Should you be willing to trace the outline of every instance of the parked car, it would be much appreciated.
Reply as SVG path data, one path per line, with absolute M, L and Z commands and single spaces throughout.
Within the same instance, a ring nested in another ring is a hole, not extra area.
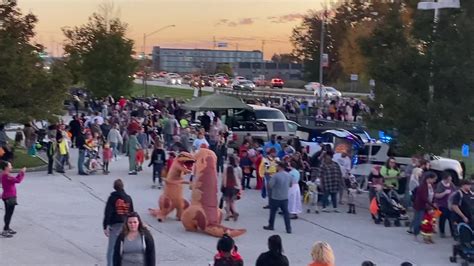
M 322 89 L 318 88 L 315 90 L 314 91 L 314 95 L 318 97 L 322 96 L 324 98 L 334 98 L 338 97 L 338 98 L 342 97 L 342 93 L 334 88 L 333 87 L 329 87 L 323 86 Z
M 282 79 L 278 78 L 275 78 L 271 80 L 271 87 L 274 88 L 280 88 L 282 89 L 284 85 L 284 81 Z
M 175 73 L 168 73 L 166 77 L 166 83 L 172 85 L 181 85 L 182 83 L 182 79 L 180 75 Z
M 235 90 L 239 90 L 252 91 L 255 89 L 255 85 L 252 81 L 248 80 L 238 80 L 233 83 L 232 88 Z

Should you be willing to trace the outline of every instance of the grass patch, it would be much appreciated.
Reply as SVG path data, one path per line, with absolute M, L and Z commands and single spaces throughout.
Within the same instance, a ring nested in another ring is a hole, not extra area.
M 47 164 L 41 160 L 41 159 L 37 157 L 33 157 L 27 154 L 27 151 L 23 148 L 15 148 L 14 154 L 13 167 L 16 169 L 20 169 L 24 167 L 29 168 L 42 166 Z
M 177 99 L 181 99 L 185 100 L 192 99 L 193 95 L 193 90 L 189 89 L 185 89 L 165 87 L 161 86 L 147 85 L 148 89 L 148 95 L 153 95 L 162 98 L 169 97 Z M 145 96 L 145 91 L 142 84 L 133 84 L 132 92 L 132 96 L 136 97 Z M 203 91 L 203 96 L 208 95 L 213 93 L 209 92 Z

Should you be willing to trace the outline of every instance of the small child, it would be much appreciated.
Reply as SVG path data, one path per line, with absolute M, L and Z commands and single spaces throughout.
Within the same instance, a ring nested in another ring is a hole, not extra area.
M 307 209 L 307 213 L 310 213 L 312 208 L 316 209 L 315 210 L 315 213 L 319 214 L 318 205 L 318 187 L 317 183 L 318 179 L 314 182 L 310 181 L 306 181 L 306 186 L 307 184 L 308 189 L 305 195 L 304 200 L 305 203 L 308 204 Z
M 253 173 L 253 163 L 249 157 L 247 149 L 242 151 L 242 156 L 240 160 L 240 166 L 242 170 L 242 177 L 243 175 L 242 182 L 242 190 L 249 189 L 251 189 L 250 184 L 250 179 L 253 178 L 252 171 Z
M 110 173 L 109 170 L 109 163 L 112 159 L 113 153 L 109 143 L 105 143 L 103 147 L 103 154 L 102 158 L 103 162 L 103 173 L 106 174 Z
M 356 214 L 355 207 L 355 198 L 358 191 L 358 183 L 356 182 L 351 182 L 351 184 L 349 188 L 348 189 L 348 203 L 349 209 L 347 213 L 349 213 Z
M 436 220 L 434 216 L 434 211 L 430 210 L 432 211 L 426 211 L 424 215 L 423 219 L 421 223 L 421 234 L 423 237 L 424 242 L 427 244 L 433 244 L 434 242 L 432 238 L 432 236 L 435 230 Z
M 158 177 L 159 181 L 159 185 L 158 188 L 160 189 L 162 186 L 162 171 L 167 161 L 166 160 L 166 155 L 161 142 L 156 142 L 152 153 L 150 162 L 148 166 L 153 166 L 153 183 L 152 188 L 156 188 L 156 178 Z

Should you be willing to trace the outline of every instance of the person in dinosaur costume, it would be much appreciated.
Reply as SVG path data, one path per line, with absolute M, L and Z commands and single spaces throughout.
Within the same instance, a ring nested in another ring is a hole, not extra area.
M 189 181 L 183 180 L 184 175 L 191 172 L 195 161 L 192 155 L 186 152 L 181 152 L 175 159 L 169 170 L 165 180 L 164 192 L 161 195 L 158 202 L 159 209 L 149 209 L 151 215 L 157 218 L 158 222 L 162 222 L 172 211 L 176 209 L 176 216 L 178 220 L 180 220 L 184 209 L 188 207 L 189 203 L 183 196 L 183 184 L 189 184 Z
M 216 237 L 222 237 L 226 233 L 232 237 L 236 237 L 245 233 L 247 229 L 231 229 L 221 225 L 222 217 L 221 211 L 218 207 L 218 200 L 217 189 L 218 185 L 216 164 L 217 158 L 214 152 L 209 149 L 205 146 L 201 147 L 194 157 L 196 161 L 194 169 L 195 173 L 192 185 L 191 205 L 184 211 L 181 220 L 186 230 L 195 232 L 199 230 Z

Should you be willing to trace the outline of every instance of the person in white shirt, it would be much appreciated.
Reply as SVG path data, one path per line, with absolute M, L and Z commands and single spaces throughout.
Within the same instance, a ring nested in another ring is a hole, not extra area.
M 197 137 L 194 141 L 193 144 L 193 148 L 196 153 L 199 149 L 200 149 L 202 144 L 206 144 L 204 145 L 209 146 L 209 144 L 205 138 L 203 133 L 201 132 L 199 132 Z
M 342 200 L 345 189 L 346 191 L 346 186 L 345 181 L 349 179 L 349 177 L 351 169 L 351 160 L 347 153 L 346 152 L 343 152 L 339 153 L 335 153 L 333 157 L 333 161 L 337 163 L 340 167 L 343 179 L 341 183 L 342 184 L 339 193 L 339 200 L 342 204 Z

